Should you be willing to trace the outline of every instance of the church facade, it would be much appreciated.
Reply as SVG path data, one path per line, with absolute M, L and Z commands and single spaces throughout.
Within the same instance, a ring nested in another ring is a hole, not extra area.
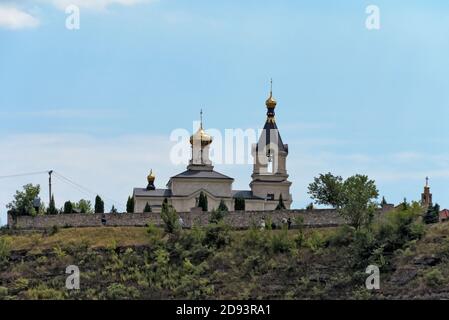
M 288 155 L 288 145 L 283 143 L 275 120 L 275 109 L 278 102 L 273 98 L 272 89 L 269 97 L 266 101 L 267 117 L 264 127 L 257 143 L 252 146 L 253 168 L 252 179 L 249 190 L 233 190 L 232 186 L 234 179 L 215 170 L 213 165 L 209 158 L 209 149 L 213 139 L 204 131 L 202 121 L 198 130 L 190 137 L 191 151 L 191 158 L 185 171 L 171 177 L 163 190 L 155 187 L 155 176 L 151 171 L 147 178 L 148 184 L 146 188 L 133 188 L 134 212 L 143 212 L 148 203 L 153 212 L 160 212 L 164 198 L 179 212 L 189 212 L 193 210 L 198 210 L 198 201 L 201 191 L 207 198 L 209 211 L 218 207 L 222 200 L 232 212 L 236 199 L 244 199 L 245 205 L 245 210 L 254 211 L 274 210 L 277 206 L 281 197 L 286 209 L 290 209 L 292 198 L 290 191 L 291 183 L 288 179 L 286 160 Z

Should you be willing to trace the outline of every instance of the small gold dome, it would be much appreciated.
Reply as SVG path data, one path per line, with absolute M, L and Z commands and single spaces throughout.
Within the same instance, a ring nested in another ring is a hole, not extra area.
M 272 93 L 273 92 L 270 92 L 270 96 L 269 97 L 266 101 L 266 104 L 267 108 L 275 108 L 277 104 L 277 101 L 273 98 Z
M 194 145 L 193 144 L 194 142 L 199 141 L 201 142 L 201 146 L 206 146 L 212 143 L 213 140 L 212 137 L 205 132 L 202 127 L 200 127 L 197 132 L 190 137 L 190 144 Z
M 152 170 L 151 170 L 149 175 L 147 177 L 148 184 L 149 182 L 150 184 L 154 182 L 155 180 L 155 175 L 154 175 Z

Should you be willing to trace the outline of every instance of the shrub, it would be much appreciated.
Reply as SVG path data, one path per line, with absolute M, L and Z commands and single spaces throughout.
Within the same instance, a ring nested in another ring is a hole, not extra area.
M 8 239 L 4 237 L 0 238 L 0 263 L 3 262 L 4 262 L 9 258 L 10 254 L 10 243 Z
M 293 249 L 293 242 L 289 239 L 288 235 L 288 231 L 287 229 L 283 229 L 282 231 L 274 233 L 271 239 L 271 247 L 273 252 L 276 253 L 285 253 L 290 252 L 291 249 Z
M 335 232 L 330 235 L 329 235 L 327 240 L 329 245 L 332 246 L 338 247 L 342 246 L 346 246 L 350 244 L 354 241 L 355 228 L 348 225 L 344 225 L 340 227 L 335 231 Z
M 58 233 L 59 231 L 59 227 L 57 225 L 53 225 L 50 230 L 49 233 L 50 236 L 52 236 Z
M 112 283 L 106 290 L 106 299 L 113 300 L 125 300 L 134 299 L 139 297 L 139 292 L 136 288 L 132 287 L 127 287 L 122 284 L 118 283 Z
M 152 209 L 149 203 L 147 202 L 143 211 L 145 213 L 151 213 L 152 211 Z
M 324 247 L 325 243 L 325 238 L 321 232 L 315 230 L 314 229 L 306 239 L 305 241 L 305 245 L 314 252 L 317 252 Z
M 216 210 L 212 210 L 211 215 L 209 221 L 211 223 L 217 223 L 223 220 L 227 212 L 227 211 L 220 210 L 220 208 Z
M 63 212 L 65 214 L 69 214 L 73 213 L 73 205 L 71 201 L 67 201 L 64 203 L 64 207 Z
M 162 205 L 161 217 L 164 222 L 165 226 L 165 231 L 172 234 L 176 233 L 180 230 L 181 226 L 180 227 L 179 217 L 176 211 L 172 206 L 168 205 Z
M 431 287 L 437 287 L 443 285 L 445 282 L 445 278 L 439 269 L 435 268 L 430 269 L 432 270 L 427 271 L 424 275 L 424 279 L 427 285 Z
M 8 295 L 8 289 L 6 287 L 0 286 L 0 300 L 1 300 L 5 299 Z
M 224 200 L 221 200 L 217 209 L 217 211 L 226 212 L 230 211 L 228 209 L 228 208 L 225 203 Z
M 237 211 L 241 211 L 245 210 L 245 199 L 241 197 L 239 197 L 235 199 L 234 206 L 234 210 Z
M 132 197 L 128 197 L 127 203 L 126 206 L 127 213 L 134 213 L 134 198 Z
M 222 222 L 210 224 L 206 228 L 206 232 L 204 240 L 204 245 L 211 247 L 220 248 L 225 246 L 229 244 L 231 239 L 230 238 L 229 227 L 221 221 Z
M 95 213 L 104 213 L 104 202 L 98 194 L 95 199 L 95 203 L 94 207 L 95 209 Z
M 25 295 L 26 299 L 35 300 L 60 300 L 64 299 L 64 295 L 63 292 L 57 290 L 52 288 L 48 288 L 47 286 L 43 285 L 39 285 L 39 286 L 35 288 L 29 289 L 25 292 Z
M 198 207 L 202 208 L 203 213 L 208 211 L 208 202 L 207 197 L 201 190 L 199 197 L 198 203 Z

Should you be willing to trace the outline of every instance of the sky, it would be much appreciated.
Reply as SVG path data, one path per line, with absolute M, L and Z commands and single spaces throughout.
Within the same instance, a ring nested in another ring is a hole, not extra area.
M 277 99 L 276 118 L 283 141 L 289 145 L 287 167 L 292 183 L 293 208 L 302 208 L 311 202 L 306 188 L 317 174 L 329 172 L 346 177 L 357 173 L 364 174 L 375 180 L 381 196 L 395 204 L 405 198 L 418 201 L 428 175 L 435 202 L 449 208 L 449 134 L 446 128 L 449 112 L 449 3 L 443 0 L 417 1 L 350 1 L 324 0 L 304 1 L 108 0 L 0 0 L 0 222 L 6 224 L 6 205 L 25 183 L 41 184 L 41 199 L 48 199 L 48 174 L 8 178 L 1 177 L 16 174 L 52 170 L 78 184 L 71 184 L 59 176 L 54 178 L 53 189 L 57 205 L 61 207 L 66 200 L 93 199 L 97 192 L 104 198 L 107 207 L 114 205 L 122 210 L 133 187 L 146 187 L 146 176 L 151 168 L 156 173 L 156 187 L 163 188 L 170 177 L 184 170 L 185 165 L 172 163 L 169 156 L 173 146 L 170 136 L 173 130 L 181 128 L 192 131 L 192 121 L 199 121 L 199 111 L 203 108 L 205 128 L 223 130 L 231 128 L 256 129 L 262 128 L 266 117 L 265 103 L 273 77 L 273 95 Z M 216 164 L 215 169 L 234 178 L 234 189 L 249 189 L 252 166 L 248 164 Z M 68 29 L 66 7 L 72 4 L 80 9 L 80 29 Z M 379 8 L 380 29 L 367 29 L 366 24 L 370 4 Z

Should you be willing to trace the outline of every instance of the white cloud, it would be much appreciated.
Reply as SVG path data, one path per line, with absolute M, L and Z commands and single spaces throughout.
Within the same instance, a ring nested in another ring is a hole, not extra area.
M 37 27 L 40 23 L 38 19 L 30 14 L 24 11 L 14 7 L 7 5 L 0 5 L 0 27 L 6 28 L 14 30 L 22 29 L 27 28 L 33 28 Z

